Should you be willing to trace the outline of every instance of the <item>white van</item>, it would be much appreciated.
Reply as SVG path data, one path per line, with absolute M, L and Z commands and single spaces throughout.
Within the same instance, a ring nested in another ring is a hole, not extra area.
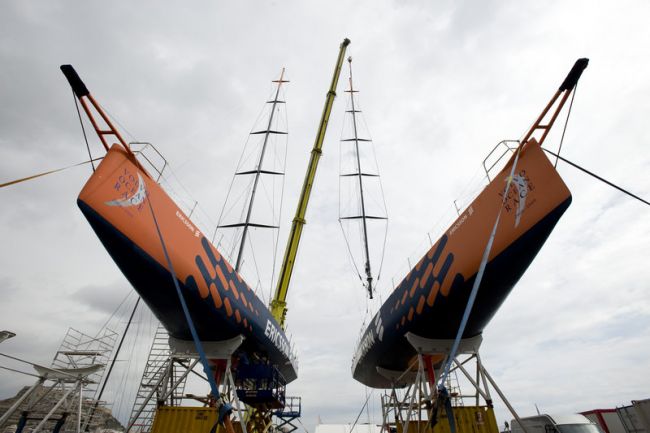
M 521 418 L 522 423 L 526 429 L 525 432 L 516 420 L 511 420 L 511 433 L 603 433 L 602 429 L 583 415 L 579 414 L 555 415 L 541 414 L 539 415 Z

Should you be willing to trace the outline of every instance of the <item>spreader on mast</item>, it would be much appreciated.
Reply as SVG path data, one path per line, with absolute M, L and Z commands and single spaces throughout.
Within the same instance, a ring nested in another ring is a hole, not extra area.
M 272 228 L 276 229 L 279 227 L 267 225 L 250 223 L 256 194 L 260 178 L 262 174 L 273 175 L 283 175 L 283 173 L 263 169 L 263 164 L 268 142 L 271 135 L 287 135 L 286 131 L 273 130 L 272 127 L 277 104 L 285 102 L 279 100 L 280 90 L 283 83 L 290 82 L 284 79 L 285 68 L 283 68 L 279 79 L 273 81 L 277 86 L 273 100 L 267 102 L 267 104 L 272 104 L 266 129 L 258 131 L 251 132 L 251 135 L 259 135 L 264 134 L 264 138 L 260 152 L 258 161 L 254 170 L 236 172 L 236 175 L 255 175 L 251 192 L 247 207 L 246 217 L 243 223 L 224 225 L 218 226 L 221 228 L 227 228 L 243 227 L 235 266 L 235 270 L 239 273 L 242 263 L 242 259 L 249 227 Z
M 359 131 L 360 127 L 358 116 L 361 112 L 358 108 L 355 101 L 355 93 L 359 92 L 353 87 L 352 66 L 352 57 L 348 57 L 349 71 L 349 90 L 344 91 L 350 94 L 350 109 L 345 112 L 350 115 L 352 138 L 341 138 L 341 160 L 347 152 L 343 148 L 343 144 L 352 144 L 353 148 L 351 150 L 354 156 L 354 163 L 349 173 L 342 168 L 340 175 L 342 184 L 344 179 L 353 180 L 353 195 L 358 198 L 354 204 L 355 208 L 352 215 L 344 215 L 340 208 L 339 220 L 355 268 L 359 276 L 363 280 L 359 272 L 349 240 L 352 236 L 346 233 L 344 222 L 360 222 L 361 253 L 365 278 L 365 285 L 371 300 L 373 298 L 374 288 L 373 281 L 377 281 L 373 276 L 370 242 L 373 237 L 369 233 L 368 220 L 387 220 L 385 204 L 380 182 L 378 185 L 381 198 L 378 202 L 379 206 L 375 206 L 374 212 L 370 211 L 367 201 L 368 188 L 364 189 L 364 185 L 371 186 L 364 183 L 364 178 L 369 179 L 374 178 L 379 180 L 376 158 L 372 158 L 364 164 L 362 170 L 362 153 L 360 148 L 362 145 L 368 147 L 366 154 L 371 153 L 372 140 L 368 138 L 361 138 Z M 371 164 L 375 165 L 374 172 L 367 166 Z M 378 258 L 380 262 L 383 255 L 383 245 L 381 253 Z M 339 205 L 341 209 L 342 205 L 341 199 Z

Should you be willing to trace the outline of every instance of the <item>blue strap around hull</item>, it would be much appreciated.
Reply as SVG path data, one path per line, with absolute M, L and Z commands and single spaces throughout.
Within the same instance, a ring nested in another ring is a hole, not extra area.
M 521 151 L 521 145 L 517 148 L 517 152 L 508 177 L 500 208 L 487 244 L 485 248 L 478 272 L 476 277 L 455 339 L 447 360 L 444 371 L 439 380 L 438 390 L 444 389 L 444 383 L 450 371 L 452 363 L 456 356 L 461 339 L 465 329 L 482 280 L 495 237 L 501 216 L 513 178 Z
M 165 258 L 169 268 L 174 284 L 177 293 L 197 351 L 199 355 L 205 373 L 211 388 L 211 392 L 215 399 L 219 400 L 220 396 L 213 372 L 209 364 L 207 357 L 200 341 L 188 308 L 179 284 L 163 237 L 155 214 L 151 202 L 151 196 L 147 193 L 147 202 L 152 215 L 156 230 L 160 240 Z
M 447 388 L 443 388 L 444 395 L 443 395 L 446 413 L 451 433 L 456 433 L 455 417 L 454 416 L 453 409 L 451 404 L 451 400 L 446 389 Z

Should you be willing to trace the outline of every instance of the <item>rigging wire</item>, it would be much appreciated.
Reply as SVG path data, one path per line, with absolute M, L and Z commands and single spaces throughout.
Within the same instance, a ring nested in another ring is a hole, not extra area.
M 355 260 L 354 259 L 349 240 L 344 227 L 343 227 L 341 199 L 341 190 L 342 192 L 341 184 L 343 179 L 340 175 L 342 173 L 343 149 L 343 143 L 342 139 L 345 131 L 345 120 L 341 126 L 341 132 L 340 134 L 341 140 L 339 140 L 339 184 L 338 192 L 339 198 L 338 219 L 346 246 L 348 251 L 348 260 L 352 265 L 360 281 L 364 281 L 361 275 Z M 366 304 L 366 312 L 367 310 L 367 302 Z M 349 103 L 346 105 L 349 107 Z
M 139 141 L 120 121 L 118 117 L 113 115 L 113 114 L 100 104 L 98 102 L 97 104 L 108 116 L 110 118 L 130 137 L 131 137 L 132 141 Z
M 59 172 L 72 168 L 86 164 L 96 161 L 103 160 L 103 156 L 92 160 L 87 160 L 79 163 L 56 169 L 50 170 L 21 178 L 10 181 L 0 184 L 0 188 L 2 188 L 16 184 L 35 179 L 40 177 Z
M 280 187 L 280 194 L 278 214 L 276 220 L 276 178 L 272 175 L 272 199 L 268 202 L 271 206 L 272 220 L 271 225 L 276 225 L 275 236 L 271 236 L 272 250 L 272 258 L 269 289 L 269 303 L 273 296 L 275 272 L 278 254 L 280 227 L 284 197 L 285 175 L 283 173 Z M 274 140 L 275 144 L 274 148 L 275 150 L 272 160 L 275 171 L 280 171 L 284 173 L 286 170 L 286 163 L 288 151 L 288 116 L 286 102 L 284 105 L 285 109 L 281 111 L 279 105 L 276 109 L 278 116 L 273 118 L 276 125 L 276 130 L 282 130 L 287 132 L 286 138 L 283 143 L 281 139 Z M 278 147 L 282 148 L 284 143 L 284 160 L 280 161 L 278 157 Z M 285 89 L 280 86 L 277 91 L 282 92 L 282 99 L 286 101 L 286 94 Z M 265 183 L 261 183 L 268 201 L 268 192 Z M 283 129 L 278 128 L 284 119 L 284 122 Z M 277 170 L 278 164 L 282 170 Z M 279 95 L 274 96 L 275 101 Z M 280 114 L 284 112 L 284 118 Z
M 214 226 L 214 221 L 210 217 L 202 208 L 202 206 L 198 205 L 198 200 L 195 199 L 185 186 L 180 180 L 176 172 L 171 165 L 168 165 L 170 174 L 174 178 L 176 182 L 191 201 L 194 201 L 194 203 L 197 203 L 197 207 L 201 209 L 204 214 L 204 216 L 208 218 L 210 224 Z M 169 178 L 170 177 L 166 177 L 162 176 L 167 182 L 170 187 L 171 185 Z M 186 202 L 184 205 L 189 209 L 190 207 Z M 180 194 L 176 193 L 179 197 L 180 197 Z
M 247 241 L 251 248 L 253 259 L 252 267 L 246 268 L 255 272 L 257 281 L 255 292 L 263 298 L 265 294 L 256 289 L 265 287 L 262 281 L 269 283 L 269 299 L 271 299 L 276 272 L 279 242 L 279 226 L 284 198 L 284 169 L 287 159 L 287 140 L 269 133 L 255 137 L 255 131 L 287 131 L 286 111 L 273 101 L 283 102 L 285 98 L 284 88 L 272 84 L 270 97 L 263 105 L 249 133 L 227 192 L 226 199 L 220 213 L 218 226 L 213 235 L 214 239 L 220 226 L 233 217 L 235 213 L 239 213 L 237 221 L 247 221 L 251 217 L 252 203 L 249 198 L 253 196 L 255 190 L 260 191 L 257 197 L 262 196 L 263 205 L 270 207 L 271 223 L 275 232 L 268 238 L 264 237 L 263 244 L 271 247 L 270 260 L 260 261 L 253 249 L 254 244 L 259 246 L 259 231 L 248 230 L 249 235 L 244 239 L 247 228 L 236 227 L 228 235 L 227 249 L 232 258 L 239 245 L 240 253 L 243 248 L 241 243 Z M 251 177 L 244 186 L 237 180 L 241 171 L 250 172 L 245 168 L 254 163 L 251 173 L 257 172 L 257 176 Z M 282 174 L 281 183 L 274 174 L 270 179 L 260 176 L 260 170 L 266 171 L 265 167 L 269 167 L 270 172 Z M 266 158 L 262 159 L 264 149 L 269 149 Z M 266 264 L 270 261 L 271 265 L 268 273 Z M 258 236 L 253 239 L 255 232 Z M 236 190 L 238 194 L 234 198 Z M 284 155 L 279 155 L 283 151 Z
M 373 394 L 375 390 L 374 388 L 373 388 L 370 393 L 367 393 L 367 397 L 365 400 L 364 404 L 351 427 L 350 432 L 354 431 L 355 426 L 356 426 L 359 419 L 363 412 L 366 408 L 369 400 L 370 398 Z M 366 389 L 367 391 L 367 386 Z
M 353 255 L 349 241 L 344 229 L 342 220 L 339 217 L 339 224 L 341 228 L 348 252 L 349 253 L 348 258 L 350 262 L 353 266 L 358 277 L 359 277 L 360 281 L 364 281 L 357 266 L 356 261 L 354 261 L 353 256 Z
M 134 316 L 137 310 L 140 303 L 141 298 L 142 297 L 138 296 L 133 309 L 128 320 L 124 331 L 117 347 L 112 361 L 106 373 L 103 378 L 103 382 L 101 387 L 98 393 L 95 398 L 96 401 L 91 410 L 88 421 L 86 423 L 86 431 L 89 431 L 91 421 L 98 406 L 112 372 L 117 360 L 119 354 L 126 337 Z
M 407 265 L 406 272 L 410 272 L 411 268 L 409 258 L 414 257 L 419 258 L 431 249 L 435 244 L 431 237 L 431 233 L 439 233 L 445 230 L 454 220 L 458 215 L 456 210 L 449 210 L 441 214 L 431 227 L 431 229 L 426 233 L 428 242 L 424 242 L 426 247 L 422 247 L 422 243 L 415 247 L 410 254 L 407 255 Z M 485 185 L 474 185 L 481 180 L 486 179 L 484 172 L 479 166 L 459 194 L 457 201 L 464 203 L 476 197 L 485 187 Z M 392 277 L 401 277 L 403 273 L 396 271 Z M 393 290 L 399 286 L 398 284 L 393 286 Z
M 366 412 L 367 420 L 367 424 L 370 424 L 370 405 L 366 405 Z M 366 394 L 368 394 L 368 388 L 366 385 L 365 390 Z
M 269 299 L 273 299 L 273 292 L 275 285 L 275 274 L 278 255 L 280 228 L 277 229 L 273 247 L 272 269 L 271 276 L 271 282 L 269 290 Z M 282 213 L 284 198 L 286 176 L 282 176 L 281 190 L 278 217 L 278 228 L 282 219 Z M 285 143 L 284 159 L 281 166 L 286 170 L 286 166 L 288 150 L 288 138 L 286 145 Z M 288 118 L 288 109 L 285 103 L 285 108 L 284 112 L 285 118 L 285 130 L 288 130 L 289 119 Z M 285 92 L 283 89 L 283 99 L 287 100 Z M 277 161 L 277 152 L 275 158 Z M 275 187 L 274 185 L 273 191 L 275 191 Z M 273 181 L 275 184 L 275 177 Z
M 99 329 L 95 337 L 95 339 L 99 338 L 100 334 L 101 334 L 102 330 L 107 329 L 108 324 L 117 313 L 122 306 L 130 296 L 134 293 L 136 292 L 129 290 L 128 289 L 127 293 L 118 306 L 109 317 L 105 322 Z
M 364 116 L 356 114 L 362 112 L 360 105 L 355 99 L 353 94 L 359 92 L 353 88 L 352 79 L 351 57 L 347 59 L 350 64 L 349 89 L 350 96 L 341 128 L 341 138 L 339 142 L 339 186 L 338 190 L 339 212 L 339 223 L 348 252 L 348 257 L 354 271 L 372 298 L 377 289 L 383 268 L 388 231 L 388 222 L 384 221 L 383 240 L 381 244 L 381 252 L 378 257 L 375 248 L 370 248 L 370 244 L 375 245 L 367 223 L 369 209 L 379 210 L 382 220 L 388 219 L 385 197 L 380 177 L 375 147 Z M 361 258 L 358 264 L 352 245 L 352 241 L 361 246 Z M 379 258 L 379 267 L 375 269 L 374 277 L 371 272 L 371 262 Z M 370 192 L 376 192 L 377 184 L 371 181 L 376 176 L 378 183 L 380 199 Z M 344 167 L 344 158 L 356 161 L 349 167 Z M 355 219 L 344 219 L 349 216 L 344 210 L 351 211 Z M 370 302 L 365 302 L 366 315 L 371 308 Z M 372 174 L 373 178 L 368 178 L 365 184 L 364 174 Z M 351 132 L 353 138 L 347 138 L 346 132 Z M 349 150 L 344 140 L 353 146 Z M 360 273 L 364 268 L 365 278 Z M 373 228 L 374 234 L 380 234 Z M 364 167 L 362 171 L 362 158 Z M 362 141 L 363 147 L 359 147 Z M 371 256 L 370 251 L 375 252 Z
M 253 261 L 257 276 L 257 281 L 261 289 L 261 277 L 256 257 L 254 251 L 254 247 L 251 238 L 253 236 L 249 236 L 248 239 L 251 251 L 251 255 L 253 259 Z M 262 295 L 264 294 L 262 290 L 260 290 L 260 294 Z
M 127 385 L 131 371 L 132 365 L 137 364 L 137 362 L 134 363 L 134 356 L 128 356 L 126 360 L 126 364 L 123 371 L 117 388 L 114 392 L 117 394 L 121 390 L 124 395 L 129 387 Z M 137 341 L 140 334 L 142 315 L 142 308 L 138 312 L 138 316 L 135 322 L 136 326 L 136 333 L 130 338 L 129 343 L 130 348 L 129 353 L 134 354 Z M 123 409 L 126 398 L 120 398 L 116 408 L 115 407 L 115 412 L 120 418 L 122 415 Z
M 233 239 L 231 247 L 230 256 L 231 258 L 234 257 L 235 249 L 237 248 L 237 244 L 243 239 L 244 230 L 239 228 L 234 230 L 232 239 Z M 246 198 L 250 196 L 252 192 L 254 185 L 254 178 L 251 178 L 248 188 L 245 193 L 240 196 Z M 239 221 L 244 220 L 244 215 L 246 212 L 246 206 L 242 206 L 240 214 Z
M 246 150 L 248 146 L 250 139 L 251 135 L 263 114 L 266 108 L 266 102 L 262 107 L 253 125 L 250 130 L 249 134 L 244 144 L 244 148 L 237 163 L 235 171 L 233 175 L 227 192 L 226 197 L 217 222 L 212 239 L 213 244 L 216 236 L 219 224 L 221 225 L 224 214 L 235 180 L 240 169 L 242 165 L 245 161 Z M 250 155 L 246 157 L 246 161 L 249 159 Z M 228 210 L 228 214 L 232 208 L 232 207 Z M 236 200 L 239 201 L 239 198 Z
M 91 162 L 91 164 L 93 172 L 95 172 L 95 167 L 93 162 L 91 161 L 93 160 L 88 140 L 86 132 L 83 124 L 83 120 L 80 112 L 77 99 L 74 90 L 71 89 L 72 94 L 75 105 L 79 120 L 82 131 L 86 146 L 89 158 Z
M 558 155 L 555 162 L 554 166 L 556 169 L 559 158 L 559 154 L 561 153 L 563 142 L 568 124 L 569 119 L 572 109 L 573 104 L 577 91 L 578 83 L 576 83 L 573 90 L 572 95 L 565 122 L 558 149 L 557 153 Z
M 650 206 L 650 202 L 615 184 L 586 169 L 553 152 L 545 148 L 541 148 L 546 152 L 559 159 L 587 174 L 606 184 L 643 203 Z
M 388 223 L 386 223 L 385 231 L 384 234 L 384 238 L 382 246 L 382 253 L 380 261 L 379 272 L 378 270 L 376 281 L 379 282 L 381 277 L 381 273 L 383 269 L 384 260 L 385 256 L 387 242 L 388 236 Z M 381 292 L 380 295 L 381 297 Z
M 375 169 L 378 176 L 377 179 L 379 183 L 379 188 L 383 206 L 382 209 L 386 218 L 386 223 L 385 228 L 384 239 L 382 247 L 382 253 L 378 273 L 377 271 L 376 283 L 380 282 L 381 275 L 383 268 L 387 242 L 389 225 L 388 222 L 389 216 L 388 211 L 388 207 L 386 203 L 386 199 L 383 187 L 383 183 L 381 178 L 377 156 L 376 148 L 366 121 L 365 116 L 361 116 L 361 120 L 364 125 L 369 138 L 375 163 Z

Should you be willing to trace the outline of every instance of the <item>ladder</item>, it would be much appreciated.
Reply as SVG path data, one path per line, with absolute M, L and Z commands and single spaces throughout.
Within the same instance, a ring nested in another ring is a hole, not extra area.
M 133 425 L 131 432 L 150 432 L 160 396 L 164 395 L 166 387 L 181 380 L 180 384 L 173 390 L 166 405 L 173 406 L 180 405 L 184 394 L 186 379 L 180 380 L 184 370 L 176 367 L 175 361 L 181 361 L 171 357 L 171 353 L 168 341 L 169 336 L 166 330 L 162 325 L 158 324 L 136 396 L 129 422 Z M 156 385 L 160 388 L 155 391 L 156 398 L 147 399 L 153 389 Z M 138 408 L 146 402 L 145 408 L 138 414 Z M 169 376 L 163 379 L 165 375 Z

